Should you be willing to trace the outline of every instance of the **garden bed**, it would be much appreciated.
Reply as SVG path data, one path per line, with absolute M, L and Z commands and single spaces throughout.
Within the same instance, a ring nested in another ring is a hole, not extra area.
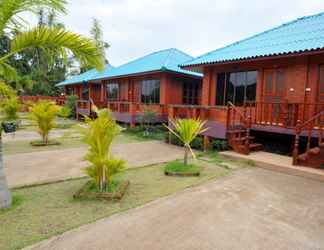
M 61 145 L 61 142 L 57 141 L 52 140 L 54 141 L 50 141 L 46 143 L 45 143 L 42 141 L 34 141 L 30 142 L 31 145 L 36 147 L 49 146 L 56 146 Z
M 201 170 L 202 169 L 198 166 L 193 164 L 184 165 L 182 162 L 176 161 L 168 163 L 167 163 L 164 170 L 165 175 L 172 176 L 188 177 L 191 176 L 200 176 Z
M 92 199 L 113 200 L 121 200 L 126 192 L 128 187 L 130 183 L 130 181 L 126 180 L 118 183 L 116 187 L 111 191 L 103 192 L 99 192 L 95 190 L 92 190 L 91 185 L 92 187 L 93 182 L 91 181 L 87 182 L 82 188 L 73 195 L 73 198 L 78 199 Z

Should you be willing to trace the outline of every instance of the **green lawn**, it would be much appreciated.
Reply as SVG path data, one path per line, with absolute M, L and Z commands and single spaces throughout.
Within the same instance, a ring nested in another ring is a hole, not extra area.
M 112 202 L 91 200 L 73 200 L 72 196 L 88 179 L 82 179 L 69 181 L 41 186 L 19 189 L 13 191 L 16 203 L 10 210 L 0 211 L 0 249 L 4 250 L 11 249 L 19 249 L 68 230 L 94 221 L 131 208 L 142 205 L 157 198 L 175 193 L 186 188 L 198 185 L 211 179 L 216 178 L 230 174 L 233 170 L 228 169 L 200 160 L 198 164 L 202 166 L 202 172 L 200 177 L 168 177 L 163 174 L 164 165 L 158 165 L 128 170 L 116 178 L 120 180 L 128 179 L 131 183 L 127 192 L 121 202 L 116 201 Z

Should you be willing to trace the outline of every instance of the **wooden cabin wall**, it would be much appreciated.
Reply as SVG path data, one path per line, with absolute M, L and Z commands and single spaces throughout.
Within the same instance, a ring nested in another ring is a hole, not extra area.
M 324 55 L 318 55 L 314 56 L 304 56 L 276 59 L 268 59 L 251 62 L 230 63 L 223 65 L 205 67 L 203 70 L 204 74 L 202 89 L 202 105 L 214 106 L 216 103 L 216 94 L 217 73 L 224 72 L 231 72 L 255 70 L 258 70 L 256 93 L 256 102 L 263 102 L 267 101 L 265 90 L 265 81 L 267 72 L 272 70 L 275 71 L 280 70 L 284 71 L 285 90 L 278 100 L 281 102 L 296 103 L 304 103 L 313 104 L 319 102 L 319 101 L 324 102 L 324 96 L 323 100 L 319 100 L 318 91 L 318 85 L 319 65 L 324 64 Z M 226 107 L 215 107 L 209 111 L 209 117 L 214 120 L 226 123 Z
M 97 84 L 91 83 L 89 85 L 90 92 L 89 90 L 90 96 L 90 98 L 96 103 L 100 102 L 101 98 L 101 84 Z

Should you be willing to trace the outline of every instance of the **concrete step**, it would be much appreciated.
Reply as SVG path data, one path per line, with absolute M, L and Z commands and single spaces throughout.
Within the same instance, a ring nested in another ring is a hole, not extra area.
M 259 151 L 263 149 L 263 145 L 258 143 L 251 143 L 249 146 L 250 150 L 253 151 Z

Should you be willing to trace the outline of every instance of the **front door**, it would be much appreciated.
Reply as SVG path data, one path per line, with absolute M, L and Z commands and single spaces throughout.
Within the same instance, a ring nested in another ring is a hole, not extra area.
M 264 98 L 263 103 L 263 109 L 262 107 L 264 120 L 263 122 L 269 125 L 277 125 L 281 126 L 287 123 L 287 106 L 284 100 L 285 88 L 286 90 L 284 75 L 284 69 L 270 69 L 264 71 L 264 83 L 263 94 Z

